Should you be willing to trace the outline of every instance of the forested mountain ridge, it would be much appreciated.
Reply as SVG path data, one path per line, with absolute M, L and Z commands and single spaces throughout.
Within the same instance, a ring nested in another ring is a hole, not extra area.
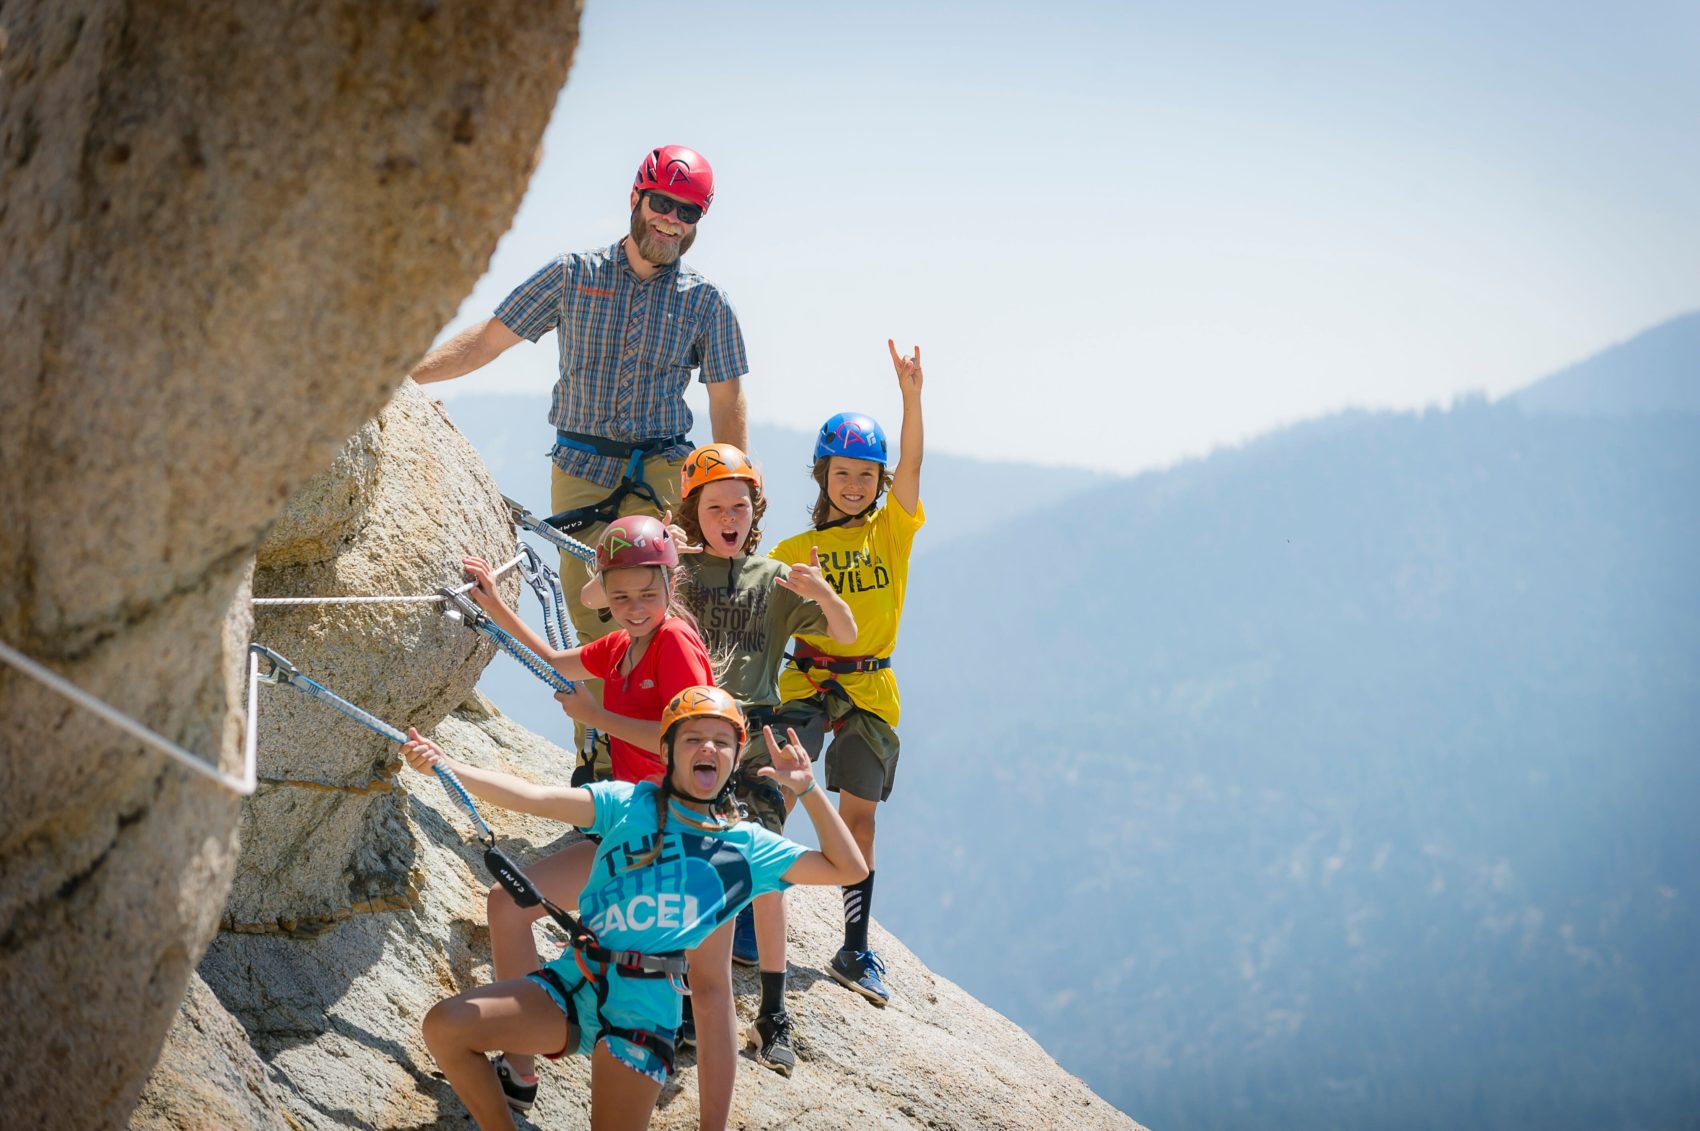
M 1471 398 L 1444 412 L 1341 414 L 1162 472 L 1096 488 L 1054 505 L 1018 553 L 976 555 L 974 569 L 916 581 L 900 659 L 905 692 L 905 789 L 882 824 L 882 859 L 927 859 L 923 888 L 887 898 L 886 914 L 923 955 L 1002 1008 L 1115 1103 L 1160 1127 L 1348 1126 L 1662 1126 L 1700 1101 L 1699 839 L 1700 629 L 1700 415 L 1553 416 Z

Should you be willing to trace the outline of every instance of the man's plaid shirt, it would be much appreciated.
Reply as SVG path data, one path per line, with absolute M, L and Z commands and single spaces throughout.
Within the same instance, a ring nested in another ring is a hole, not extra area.
M 711 383 L 737 378 L 749 371 L 737 315 L 727 299 L 706 277 L 679 262 L 641 282 L 627 264 L 622 241 L 608 248 L 561 255 L 521 284 L 496 308 L 495 317 L 516 334 L 534 342 L 551 329 L 557 332 L 560 377 L 554 388 L 549 419 L 556 428 L 624 442 L 688 434 L 694 421 L 682 397 L 693 369 L 700 369 L 700 381 Z M 551 456 L 565 473 L 611 488 L 619 483 L 626 461 L 557 445 Z M 675 446 L 654 454 L 686 455 L 689 447 Z

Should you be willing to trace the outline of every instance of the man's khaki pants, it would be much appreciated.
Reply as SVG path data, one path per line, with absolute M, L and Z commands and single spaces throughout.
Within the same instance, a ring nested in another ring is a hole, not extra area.
M 618 627 L 611 619 L 605 619 L 598 610 L 585 608 L 578 595 L 593 571 L 577 557 L 563 550 L 560 555 L 560 576 L 578 646 L 599 638 Z M 661 500 L 661 511 L 636 494 L 628 494 L 621 504 L 619 514 L 649 514 L 659 518 L 668 510 L 677 510 L 683 460 L 656 456 L 644 462 L 644 478 Z M 612 489 L 565 474 L 558 466 L 551 465 L 551 514 L 598 503 L 612 494 Z M 585 779 L 584 767 L 589 766 L 590 780 L 607 780 L 612 772 L 606 735 L 591 752 L 585 750 L 586 727 L 574 723 L 574 748 L 578 753 L 578 768 L 574 780 Z M 593 547 L 607 524 L 594 524 L 570 535 L 577 540 Z M 601 701 L 602 681 L 592 680 L 582 684 Z

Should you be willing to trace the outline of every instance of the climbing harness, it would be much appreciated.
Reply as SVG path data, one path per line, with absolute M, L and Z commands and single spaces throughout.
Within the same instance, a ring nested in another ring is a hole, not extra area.
M 166 755 L 186 768 L 211 780 L 241 797 L 251 796 L 255 791 L 257 783 L 256 738 L 254 691 L 257 677 L 257 660 L 251 658 L 243 775 L 239 778 L 229 775 L 182 746 L 168 739 L 8 645 L 0 641 L 0 657 L 27 675 L 150 747 Z
M 794 652 L 786 652 L 784 657 L 806 676 L 809 671 L 818 669 L 837 674 L 864 673 L 888 669 L 892 665 L 891 657 L 848 657 L 836 656 L 819 651 L 799 638 L 794 640 Z
M 687 436 L 681 435 L 630 443 L 613 441 L 580 433 L 557 431 L 557 446 L 615 458 L 627 457 L 626 470 L 613 492 L 599 502 L 560 512 L 543 521 L 568 535 L 596 524 L 607 523 L 620 516 L 620 506 L 628 495 L 634 495 L 660 510 L 663 504 L 652 486 L 645 480 L 644 461 L 649 454 L 688 444 Z
M 575 916 L 546 898 L 513 860 L 498 846 L 494 833 L 453 770 L 439 764 L 432 767 L 445 790 L 467 810 L 479 829 L 485 866 L 520 907 L 541 906 L 566 933 L 571 947 L 584 959 L 604 967 L 614 966 L 627 976 L 669 978 L 684 975 L 688 965 L 683 955 L 652 955 L 630 950 L 611 950 L 600 945 L 594 932 Z M 289 660 L 262 644 L 250 644 L 251 656 L 266 661 L 270 671 L 256 676 L 258 682 L 292 687 L 401 746 L 409 741 L 404 732 L 345 699 L 300 672 Z
M 567 535 L 550 524 L 551 520 L 539 519 L 520 503 L 504 494 L 503 499 L 509 508 L 512 521 L 523 529 L 538 535 L 561 550 L 573 555 L 594 569 L 596 557 L 594 548 Z
M 607 1023 L 605 1013 L 609 982 L 608 977 L 594 978 L 580 961 L 580 972 L 595 989 L 598 1018 L 601 1034 L 620 1038 L 651 1051 L 661 1060 L 668 1075 L 674 1074 L 676 1063 L 676 1046 L 671 1038 L 659 1032 L 614 1026 Z M 576 987 L 569 987 L 556 971 L 545 965 L 531 975 L 545 980 L 557 993 L 565 1011 L 568 1022 L 576 1031 L 581 1028 L 575 997 Z M 557 1059 L 561 1054 L 545 1054 L 546 1059 Z

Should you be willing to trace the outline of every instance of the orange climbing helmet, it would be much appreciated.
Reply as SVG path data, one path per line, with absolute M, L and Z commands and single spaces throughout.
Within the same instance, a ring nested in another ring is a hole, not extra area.
M 663 710 L 661 718 L 661 734 L 665 742 L 676 724 L 692 718 L 717 718 L 732 723 L 737 730 L 740 748 L 748 735 L 744 715 L 736 700 L 725 691 L 714 686 L 698 685 L 685 688 L 674 697 Z
M 736 446 L 725 443 L 710 443 L 697 448 L 688 455 L 681 471 L 681 500 L 689 498 L 693 492 L 709 483 L 720 480 L 743 480 L 751 483 L 753 489 L 760 490 L 762 481 L 760 473 L 745 453 Z
M 671 568 L 678 565 L 679 559 L 676 545 L 667 526 L 655 517 L 644 515 L 628 515 L 611 522 L 599 539 L 596 548 L 596 568 L 599 573 L 614 569 L 656 566 Z

